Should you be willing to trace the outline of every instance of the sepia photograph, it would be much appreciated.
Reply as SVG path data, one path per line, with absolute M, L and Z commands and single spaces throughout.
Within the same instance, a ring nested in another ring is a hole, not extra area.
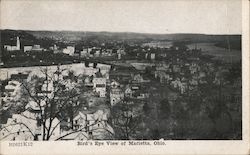
M 167 145 L 173 141 L 182 142 L 222 142 L 244 142 L 244 146 L 248 146 L 248 151 L 244 150 L 247 155 L 249 148 L 249 83 L 249 72 L 249 40 L 243 42 L 244 32 L 248 32 L 245 39 L 249 39 L 249 27 L 244 26 L 244 19 L 249 19 L 249 13 L 243 20 L 243 3 L 248 4 L 246 0 L 223 0 L 219 1 L 211 0 L 145 1 L 114 1 L 98 0 L 94 1 L 68 0 L 41 1 L 35 0 L 2 0 L 0 7 L 0 132 L 1 150 L 5 150 L 3 154 L 8 154 L 7 148 L 3 149 L 4 142 L 9 150 L 38 144 L 62 144 L 87 145 L 114 145 L 143 146 L 140 153 L 148 153 L 143 147 L 158 145 Z M 17 150 L 14 154 L 22 154 Z

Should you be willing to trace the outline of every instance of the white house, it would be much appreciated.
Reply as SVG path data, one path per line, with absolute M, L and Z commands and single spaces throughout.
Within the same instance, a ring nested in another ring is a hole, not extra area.
M 155 60 L 155 53 L 151 53 L 150 55 L 150 59 L 153 60 Z
M 88 136 L 84 136 L 90 139 L 105 139 L 106 134 L 109 133 L 114 134 L 113 128 L 107 123 L 108 117 L 108 112 L 104 110 L 97 110 L 97 111 L 93 113 L 89 113 L 88 111 L 84 111 L 80 112 L 74 117 L 73 122 L 73 128 L 75 131 L 80 130 L 83 132 L 83 131 L 88 134 Z M 82 130 L 83 129 L 85 130 Z
M 24 52 L 31 51 L 33 47 L 31 46 L 24 46 Z
M 20 95 L 21 91 L 21 83 L 15 80 L 12 80 L 7 83 L 9 84 L 5 86 L 5 93 L 4 91 L 5 98 L 4 96 L 3 101 L 5 101 L 5 102 L 14 100 L 17 101 L 20 97 L 21 93 Z
M 73 56 L 75 51 L 75 47 L 73 46 L 67 46 L 67 47 L 63 49 L 63 53 L 67 54 L 71 56 Z
M 94 77 L 93 80 L 93 87 L 94 91 L 98 93 L 100 97 L 105 97 L 106 95 L 106 78 L 98 77 Z
M 0 139 L 3 140 L 35 140 L 36 135 L 38 139 L 39 135 L 41 135 L 41 128 L 37 125 L 37 121 L 35 115 L 33 115 L 27 110 L 20 114 L 14 114 L 11 116 L 13 117 L 8 119 L 6 124 L 3 124 L 0 133 Z

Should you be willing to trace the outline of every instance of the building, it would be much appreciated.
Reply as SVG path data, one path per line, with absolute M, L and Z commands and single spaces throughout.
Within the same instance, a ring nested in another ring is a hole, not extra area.
M 20 50 L 21 48 L 19 37 L 17 37 L 16 46 L 16 50 Z
M 142 75 L 138 74 L 137 74 L 133 76 L 133 81 L 131 82 L 136 83 L 146 83 L 151 81 L 148 79 L 144 79 Z
M 98 93 L 99 95 L 99 97 L 105 97 L 106 95 L 106 78 L 100 77 L 94 77 L 93 80 L 93 87 L 94 91 Z
M 73 46 L 67 46 L 67 47 L 63 49 L 63 53 L 67 54 L 71 56 L 73 56 L 75 52 L 75 47 Z
M 33 47 L 34 46 L 24 46 L 24 52 L 31 51 Z
M 127 97 L 132 98 L 133 92 L 130 86 L 128 84 L 125 89 L 125 97 Z
M 107 134 L 114 134 L 114 130 L 113 129 L 108 123 L 108 112 L 105 110 L 98 110 L 94 112 L 86 111 L 80 111 L 73 119 L 73 130 L 75 131 L 80 130 L 78 131 L 83 131 L 85 136 L 84 137 L 88 139 L 106 139 Z
M 0 50 L 0 66 L 4 65 L 2 57 L 3 57 L 2 50 Z
M 111 106 L 113 106 L 118 103 L 124 99 L 124 92 L 119 88 L 113 88 L 115 89 L 111 89 L 110 94 L 110 102 Z
M 21 83 L 15 80 L 10 80 L 12 81 L 9 81 L 7 85 L 6 84 L 5 89 L 3 101 L 5 101 L 6 102 L 15 100 L 16 101 L 20 98 L 21 94 Z
M 12 46 L 14 45 L 4 45 L 4 49 L 7 49 L 5 50 L 10 51 L 21 50 L 20 40 L 18 36 L 16 40 L 16 45 Z
M 89 56 L 88 49 L 89 48 L 83 48 L 81 52 L 80 50 L 80 56 L 83 57 L 88 57 Z
M 11 74 L 11 78 L 9 79 L 13 80 L 18 81 L 22 83 L 23 82 L 27 82 L 29 75 L 30 74 L 23 73 L 20 73 L 16 74 Z
M 49 80 L 45 80 L 47 81 L 44 81 L 42 85 L 41 85 L 39 90 L 36 91 L 37 95 L 42 97 L 43 96 L 47 96 L 45 97 L 51 98 L 53 97 L 54 89 L 53 81 Z
M 6 124 L 2 124 L 2 127 L 0 131 L 0 139 L 3 140 L 19 140 L 26 141 L 35 140 L 39 140 L 39 136 L 41 135 L 41 130 L 40 126 L 38 126 L 36 118 L 30 111 L 26 110 L 21 114 L 13 114 L 11 119 L 9 117 Z
M 120 87 L 120 83 L 114 80 L 113 79 L 110 85 L 112 89 L 113 87 L 113 89 L 116 88 Z
M 155 53 L 151 53 L 150 55 L 150 59 L 153 60 L 155 60 Z
M 118 58 L 119 60 L 123 57 L 121 56 L 126 54 L 124 50 L 125 49 L 118 49 L 117 52 Z

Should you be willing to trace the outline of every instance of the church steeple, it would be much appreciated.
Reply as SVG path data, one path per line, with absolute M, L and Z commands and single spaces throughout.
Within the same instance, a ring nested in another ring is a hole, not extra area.
M 18 36 L 17 38 L 16 45 L 16 49 L 18 50 L 22 49 L 20 47 L 20 41 Z

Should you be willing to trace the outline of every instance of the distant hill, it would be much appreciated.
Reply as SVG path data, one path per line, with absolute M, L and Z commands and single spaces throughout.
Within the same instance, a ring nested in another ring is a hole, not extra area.
M 50 38 L 57 37 L 62 37 L 66 39 L 67 40 L 79 40 L 88 38 L 92 37 L 96 37 L 102 39 L 104 38 L 109 39 L 129 40 L 132 39 L 143 39 L 164 40 L 187 40 L 196 42 L 198 41 L 205 42 L 209 42 L 214 41 L 214 42 L 218 41 L 222 41 L 226 39 L 227 36 L 231 39 L 235 40 L 239 40 L 241 39 L 241 35 L 216 35 L 196 34 L 152 34 L 142 33 L 122 32 L 92 32 L 72 31 L 27 31 L 27 33 L 29 33 L 39 38 L 48 37 L 52 37 Z
M 38 40 L 36 39 L 41 39 L 48 38 L 52 40 L 57 40 L 76 41 L 93 39 L 102 40 L 146 40 L 144 39 L 153 40 L 164 40 L 177 41 L 200 42 L 215 42 L 215 43 L 228 41 L 228 39 L 233 42 L 237 42 L 241 41 L 241 35 L 217 35 L 195 34 L 151 34 L 143 33 L 121 32 L 98 32 L 70 31 L 36 31 L 16 30 L 0 30 L 1 35 L 1 39 L 3 43 L 7 43 L 10 39 L 17 35 L 26 40 L 32 42 Z
M 35 43 L 38 39 L 33 35 L 24 31 L 20 30 L 0 30 L 0 44 L 3 45 L 7 44 L 10 45 L 15 45 L 16 43 L 16 37 L 19 36 L 21 41 L 21 44 L 30 45 L 36 44 Z

